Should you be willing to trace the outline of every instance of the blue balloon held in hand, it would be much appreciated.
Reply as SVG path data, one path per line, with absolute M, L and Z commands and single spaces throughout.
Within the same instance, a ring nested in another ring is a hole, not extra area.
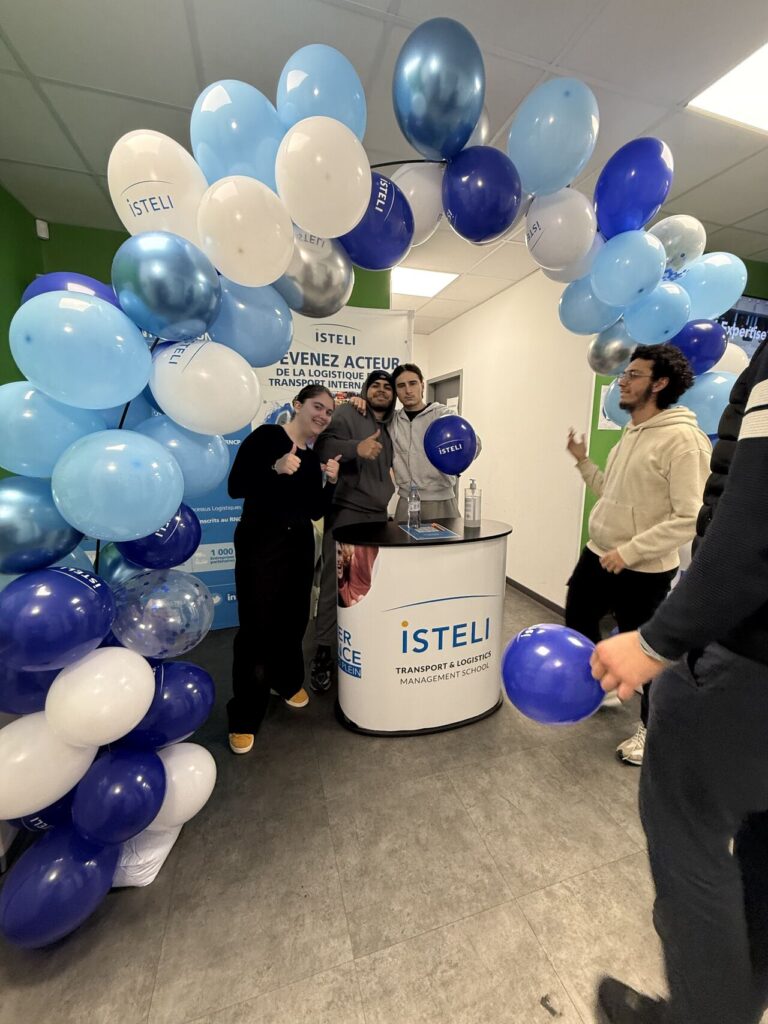
M 84 535 L 62 517 L 54 502 L 50 481 L 38 478 L 18 477 L 7 477 L 0 481 L 0 573 L 7 574 L 23 573 L 51 565 L 75 549 Z
M 366 131 L 367 111 L 364 89 L 356 70 L 347 58 L 337 50 L 324 44 L 317 43 L 302 47 L 289 58 L 280 75 L 276 95 L 277 113 L 286 130 L 305 118 L 316 116 L 328 116 L 343 123 L 362 141 Z
M 639 230 L 654 217 L 665 201 L 673 180 L 673 158 L 668 146 L 658 138 L 645 137 L 631 140 L 612 155 L 599 175 L 594 195 L 599 231 L 607 239 L 624 232 Z
M 287 302 L 273 286 L 252 288 L 241 285 L 221 277 L 222 298 L 221 307 L 208 332 L 211 339 L 236 351 L 253 367 L 264 367 L 280 361 L 290 348 L 293 336 L 293 318 Z
M 468 421 L 457 415 L 449 414 L 434 420 L 426 430 L 424 438 L 424 448 L 428 459 L 438 470 L 449 475 L 458 475 L 469 467 L 477 454 L 477 438 L 474 430 Z
M 157 815 L 166 792 L 166 776 L 162 762 L 155 752 L 114 749 L 100 754 L 93 763 L 75 789 L 72 811 L 73 824 L 81 835 L 94 843 L 107 844 L 118 844 L 126 841 L 145 829 Z
M 174 743 L 188 736 L 199 728 L 207 719 L 212 709 L 215 697 L 215 687 L 212 677 L 201 668 L 191 663 L 178 661 L 163 663 L 155 668 L 155 679 L 156 691 L 152 704 L 144 717 L 133 730 L 120 740 L 120 746 L 156 748 Z
M 368 207 L 360 222 L 349 232 L 338 239 L 354 264 L 365 269 L 376 271 L 393 268 L 408 254 L 414 234 L 414 217 L 407 199 L 397 185 L 392 181 L 375 171 L 372 174 L 372 191 Z
M 711 369 L 719 362 L 725 352 L 728 341 L 725 328 L 718 321 L 702 319 L 694 319 L 687 323 L 678 334 L 670 340 L 670 344 L 677 346 L 688 360 L 695 375 L 701 374 Z
M 22 295 L 21 304 L 38 295 L 53 291 L 68 291 L 81 295 L 97 297 L 119 308 L 118 300 L 111 286 L 86 275 L 70 272 L 53 272 L 37 276 L 27 287 Z
M 454 230 L 463 237 L 476 244 L 489 241 L 505 233 L 515 220 L 521 201 L 521 186 L 519 174 L 512 161 L 497 149 L 486 146 L 474 146 L 465 149 L 448 163 L 442 182 L 442 200 L 445 213 Z
M 166 523 L 148 536 L 132 541 L 117 543 L 116 547 L 121 554 L 132 563 L 148 569 L 168 569 L 182 564 L 192 557 L 200 544 L 201 534 L 201 524 L 195 512 L 183 502 L 173 517 Z
M 590 660 L 595 644 L 574 630 L 557 624 L 540 624 L 527 628 L 516 635 L 506 647 L 502 662 L 502 674 L 507 695 L 511 703 L 525 716 L 541 724 L 564 725 L 579 722 L 593 714 L 601 704 L 604 692 L 590 670 Z

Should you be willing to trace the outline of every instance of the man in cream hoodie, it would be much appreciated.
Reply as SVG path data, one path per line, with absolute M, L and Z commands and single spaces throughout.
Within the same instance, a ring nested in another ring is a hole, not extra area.
M 565 623 L 597 643 L 600 639 L 600 619 L 612 612 L 621 632 L 634 630 L 649 619 L 666 595 L 679 566 L 678 549 L 693 539 L 709 467 L 712 446 L 690 410 L 673 405 L 694 381 L 690 366 L 678 348 L 670 345 L 637 346 L 625 373 L 619 379 L 621 406 L 632 418 L 617 445 L 611 450 L 604 472 L 588 459 L 583 436 L 579 441 L 571 429 L 567 445 L 587 486 L 599 496 L 589 519 L 589 540 L 568 583 Z M 617 747 L 618 758 L 632 765 L 642 765 L 649 705 L 649 684 L 643 689 L 640 724 L 635 734 Z

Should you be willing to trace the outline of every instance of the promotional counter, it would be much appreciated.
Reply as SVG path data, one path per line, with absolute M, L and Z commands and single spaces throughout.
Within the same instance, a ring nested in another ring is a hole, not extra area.
M 480 526 L 467 527 L 463 519 L 437 520 L 435 539 L 415 540 L 397 523 L 362 524 L 336 529 L 338 596 L 338 718 L 351 730 L 386 735 L 401 735 L 455 728 L 489 715 L 501 705 L 500 663 L 506 569 L 506 538 L 512 527 L 502 522 L 483 520 Z

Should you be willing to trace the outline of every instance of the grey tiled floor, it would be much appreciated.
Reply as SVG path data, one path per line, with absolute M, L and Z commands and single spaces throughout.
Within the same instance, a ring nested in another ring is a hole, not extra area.
M 591 1023 L 593 985 L 606 970 L 648 989 L 663 990 L 662 964 L 650 916 L 652 892 L 635 804 L 639 773 L 616 762 L 613 747 L 634 730 L 637 707 L 602 711 L 585 723 L 566 729 L 546 729 L 523 719 L 507 704 L 493 717 L 460 730 L 429 736 L 393 739 L 358 736 L 341 729 L 332 715 L 332 695 L 315 699 L 300 713 L 275 703 L 251 756 L 236 758 L 225 749 L 224 705 L 231 632 L 212 634 L 193 656 L 217 676 L 221 692 L 216 712 L 199 736 L 219 763 L 219 782 L 210 803 L 184 830 L 161 874 L 149 888 L 115 891 L 80 931 L 50 950 L 26 953 L 4 946 L 0 954 L 0 1024 L 25 1019 L 71 1024 L 509 1024 Z M 506 636 L 554 614 L 510 590 L 505 607 Z

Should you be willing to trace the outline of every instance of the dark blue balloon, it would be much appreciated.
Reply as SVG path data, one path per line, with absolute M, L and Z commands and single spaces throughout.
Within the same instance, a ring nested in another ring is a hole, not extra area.
M 57 941 L 78 927 L 95 909 L 110 889 L 120 852 L 119 846 L 105 847 L 89 842 L 69 827 L 45 832 L 20 858 L 10 871 L 0 894 L 0 931 L 10 943 L 23 948 L 39 948 Z
M 587 718 L 599 707 L 603 697 L 602 688 L 592 675 L 589 662 L 595 645 L 576 631 L 563 626 L 552 624 L 538 624 L 521 631 L 508 644 L 503 655 L 502 674 L 507 695 L 512 704 L 526 717 L 543 724 L 572 724 Z
M 394 182 L 373 170 L 371 198 L 365 214 L 353 230 L 338 239 L 354 264 L 365 269 L 376 271 L 393 268 L 407 255 L 413 239 L 414 229 L 414 217 L 406 197 Z
M 10 667 L 29 671 L 59 669 L 71 664 L 97 648 L 109 630 L 115 615 L 115 605 L 111 591 L 103 579 L 82 569 L 58 567 L 53 567 L 25 574 L 13 581 L 0 594 L 0 657 Z
M 25 671 L 14 669 L 6 664 L 0 664 L 0 712 L 11 714 L 29 714 L 43 710 L 48 690 L 58 673 L 58 669 L 50 671 Z
M 134 541 L 120 542 L 115 545 L 122 556 L 136 565 L 151 569 L 163 569 L 175 567 L 188 560 L 197 549 L 201 538 L 201 525 L 195 512 L 188 505 L 182 504 L 170 521 L 148 536 Z
M 459 235 L 475 243 L 486 242 L 503 234 L 514 223 L 521 201 L 521 184 L 518 172 L 511 160 L 501 151 L 489 146 L 474 146 L 466 148 L 448 164 L 442 181 L 442 202 L 447 218 Z
M 201 668 L 193 664 L 184 662 L 166 662 L 155 668 L 155 696 L 146 715 L 134 729 L 119 741 L 121 746 L 158 747 L 173 743 L 191 734 L 205 722 L 213 707 L 215 696 L 215 685 L 210 675 Z
M 88 276 L 72 272 L 54 272 L 37 276 L 27 287 L 22 295 L 21 304 L 38 295 L 53 291 L 69 291 L 81 294 L 95 296 L 106 301 L 119 308 L 119 304 L 113 288 L 109 285 Z
M 695 376 L 708 371 L 722 358 L 728 342 L 726 330 L 719 322 L 710 320 L 694 320 L 687 323 L 683 328 L 669 343 L 679 348 L 688 360 Z
M 72 803 L 75 790 L 72 789 L 57 801 L 45 808 L 19 818 L 10 820 L 11 824 L 20 829 L 32 832 L 42 832 L 54 828 L 71 825 L 72 819 Z
M 441 417 L 430 424 L 425 433 L 424 442 L 425 453 L 430 462 L 440 471 L 449 475 L 461 474 L 473 461 L 477 452 L 477 438 L 474 430 L 468 422 L 460 416 L 451 414 Z
M 656 137 L 643 137 L 631 141 L 619 149 L 608 161 L 601 172 L 595 188 L 594 199 L 600 233 L 607 239 L 623 232 L 639 230 L 657 213 L 667 196 L 673 180 L 673 158 L 668 146 Z
M 157 815 L 166 792 L 166 776 L 162 760 L 153 751 L 117 749 L 100 754 L 76 787 L 72 809 L 73 823 L 78 832 L 91 842 L 103 844 L 118 844 L 126 841 L 145 829 Z

